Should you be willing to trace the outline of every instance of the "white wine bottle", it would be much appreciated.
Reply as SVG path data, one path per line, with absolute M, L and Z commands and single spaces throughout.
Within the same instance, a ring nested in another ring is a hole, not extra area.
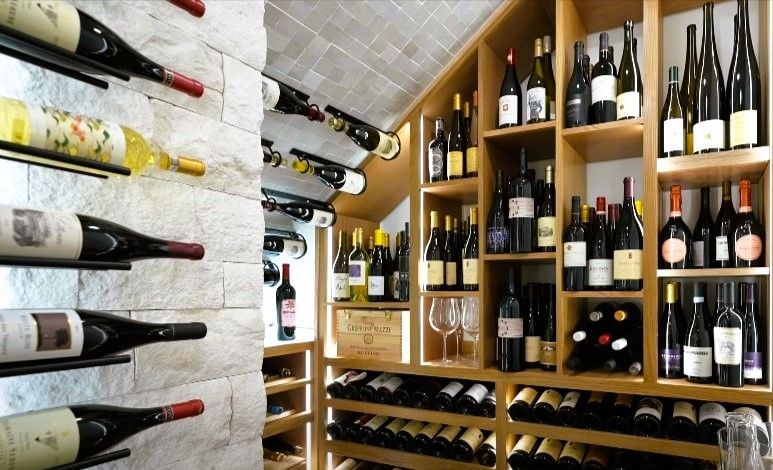
M 346 168 L 342 166 L 333 164 L 315 166 L 304 160 L 298 160 L 293 163 L 293 169 L 299 173 L 313 175 L 324 184 L 332 189 L 356 195 L 363 193 L 367 187 L 367 181 L 365 173 L 360 170 Z
M 362 148 L 375 154 L 386 160 L 391 160 L 397 157 L 400 151 L 400 143 L 398 139 L 392 135 L 389 135 L 367 124 L 359 124 L 351 123 L 341 118 L 331 117 L 328 121 L 329 126 L 337 132 L 342 132 L 349 136 L 352 141 Z
M 131 168 L 133 176 L 150 168 L 155 168 L 198 176 L 205 175 L 206 165 L 201 160 L 176 156 L 149 141 L 135 130 L 112 122 L 75 114 L 65 111 L 31 104 L 11 98 L 0 97 L 0 140 L 13 143 L 56 152 L 72 157 L 74 166 L 78 165 L 79 158 Z M 24 159 L 35 160 L 35 156 Z

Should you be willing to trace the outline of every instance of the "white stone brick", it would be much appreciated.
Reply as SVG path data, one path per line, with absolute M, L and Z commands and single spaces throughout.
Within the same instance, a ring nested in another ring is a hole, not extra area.
M 0 204 L 22 205 L 26 205 L 27 201 L 28 187 L 28 165 L 20 163 L 4 160 L 0 160 Z
M 74 270 L 55 270 L 39 268 L 16 268 L 0 267 L 0 308 L 74 308 L 77 304 L 78 272 Z
M 137 390 L 146 390 L 205 379 L 252 372 L 259 370 L 262 353 L 263 325 L 260 313 L 257 309 L 225 309 L 221 310 L 184 310 L 132 311 L 132 318 L 142 321 L 167 323 L 204 322 L 207 326 L 207 336 L 203 339 L 149 345 L 136 349 L 137 379 Z
M 200 239 L 207 248 L 207 260 L 237 261 L 251 263 L 259 263 L 262 246 L 262 234 L 264 229 L 261 203 L 257 200 L 204 189 L 195 189 L 194 194 L 194 201 L 197 224 L 201 232 Z
M 229 377 L 232 389 L 232 407 L 231 436 L 230 445 L 247 440 L 252 440 L 261 436 L 266 414 L 266 396 L 262 373 L 253 373 Z
M 258 264 L 236 263 L 224 263 L 224 289 L 225 307 L 260 307 L 262 304 L 262 265 Z
M 256 69 L 226 55 L 223 59 L 223 71 L 225 79 L 225 84 L 223 96 L 223 112 L 222 121 L 254 133 L 259 133 L 263 118 L 262 101 L 261 97 L 262 87 L 261 74 Z
M 154 469 L 163 470 L 259 470 L 264 469 L 262 443 L 261 439 L 255 439 L 224 447 L 215 449 L 200 455 L 166 465 L 162 467 L 154 467 Z

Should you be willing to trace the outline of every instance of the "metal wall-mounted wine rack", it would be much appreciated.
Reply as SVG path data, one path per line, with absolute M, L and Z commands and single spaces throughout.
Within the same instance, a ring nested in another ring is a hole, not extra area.
M 66 154 L 0 140 L 0 159 L 12 161 L 65 171 L 77 174 L 101 178 L 107 178 L 108 174 L 116 176 L 128 176 L 132 173 L 130 169 L 122 166 L 104 163 L 84 158 L 72 157 Z M 25 155 L 33 159 L 23 158 L 14 154 Z M 95 172 L 83 170 L 73 167 L 81 167 Z M 63 166 L 57 164 L 69 165 Z
M 102 454 L 69 464 L 52 467 L 47 470 L 79 470 L 114 461 L 126 458 L 131 455 L 130 449 L 126 448 L 120 450 Z
M 127 363 L 131 362 L 131 355 L 114 355 L 99 358 L 89 359 L 76 359 L 64 361 L 56 360 L 34 363 L 15 365 L 13 363 L 0 366 L 0 378 L 50 372 L 111 365 Z
M 131 262 L 82 261 L 80 260 L 68 260 L 47 258 L 17 257 L 0 256 L 0 266 L 11 266 L 39 268 L 73 269 L 96 270 L 131 270 Z

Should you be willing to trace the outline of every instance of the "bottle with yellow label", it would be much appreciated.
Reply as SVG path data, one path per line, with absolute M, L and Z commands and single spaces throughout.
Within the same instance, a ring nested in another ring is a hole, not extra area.
M 449 180 L 464 178 L 465 173 L 464 150 L 464 129 L 463 118 L 461 108 L 461 94 L 455 93 L 453 99 L 453 111 L 447 149 L 447 175 Z
M 469 142 L 465 151 L 466 177 L 474 177 L 478 176 L 478 91 L 474 90 L 472 97 L 472 109 L 469 122 L 468 137 L 467 142 Z
M 635 210 L 634 187 L 634 177 L 625 177 L 624 182 L 624 201 L 619 220 L 617 222 L 613 239 L 613 277 L 616 290 L 641 290 L 643 286 L 642 263 L 642 255 L 644 243 L 643 238 L 643 229 L 641 219 Z

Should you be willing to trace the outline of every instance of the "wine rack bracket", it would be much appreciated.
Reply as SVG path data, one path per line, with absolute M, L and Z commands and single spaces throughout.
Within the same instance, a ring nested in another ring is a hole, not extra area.
M 334 211 L 334 208 L 332 204 L 303 197 L 289 193 L 264 187 L 262 191 L 266 199 L 273 199 L 277 198 L 306 203 L 322 210 Z
M 130 76 L 118 70 L 85 57 L 79 56 L 65 49 L 53 45 L 5 26 L 0 26 L 0 52 L 14 58 L 102 89 L 107 89 L 109 85 L 106 81 L 95 78 L 89 75 L 109 75 L 125 81 L 129 80 Z
M 33 374 L 77 369 L 128 363 L 132 360 L 130 355 L 117 355 L 91 359 L 79 359 L 62 362 L 61 360 L 57 362 L 53 361 L 48 362 L 7 367 L 0 367 L 0 378 Z
M 48 470 L 79 470 L 126 458 L 132 454 L 129 448 L 119 450 L 99 455 L 76 462 L 69 464 L 52 467 Z
M 41 268 L 72 269 L 97 270 L 131 270 L 131 262 L 115 262 L 93 261 L 68 260 L 45 258 L 15 257 L 0 256 L 0 266 L 11 266 Z
M 83 158 L 76 158 L 60 153 L 10 142 L 4 141 L 0 141 L 0 151 L 11 152 L 17 154 L 22 154 L 44 161 L 33 160 L 29 160 L 0 152 L 0 159 L 14 161 L 73 173 L 77 174 L 102 178 L 107 178 L 107 174 L 111 174 L 117 176 L 130 176 L 131 170 L 125 167 L 96 161 Z M 68 167 L 64 167 L 45 162 L 54 162 L 68 165 Z M 78 167 L 99 172 L 101 173 L 96 173 L 71 167 L 70 166 Z
M 311 161 L 319 164 L 326 165 L 335 165 L 343 167 L 351 170 L 355 170 L 347 165 L 343 165 L 307 152 L 300 150 L 296 148 L 292 148 L 289 152 L 292 156 L 293 155 L 302 161 L 305 160 Z

